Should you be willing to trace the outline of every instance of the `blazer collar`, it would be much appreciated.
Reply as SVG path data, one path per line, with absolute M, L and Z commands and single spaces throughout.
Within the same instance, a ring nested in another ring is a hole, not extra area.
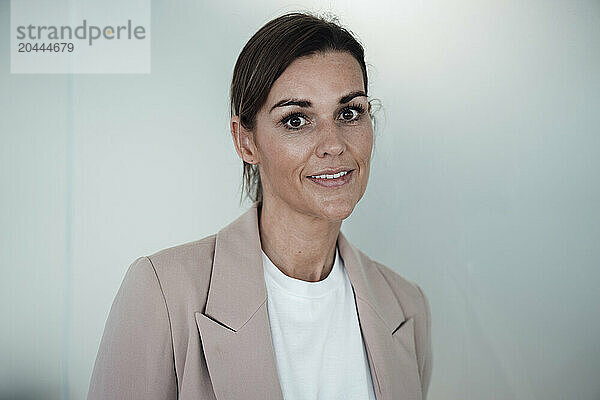
M 214 389 L 218 399 L 255 398 L 282 399 L 271 340 L 270 327 L 266 307 L 267 293 L 264 277 L 258 220 L 258 207 L 261 202 L 255 202 L 247 211 L 217 233 L 211 278 L 205 311 L 195 313 L 197 323 Z M 339 250 L 354 290 L 360 327 L 366 349 L 373 382 L 378 400 L 394 400 L 402 392 L 402 399 L 421 400 L 421 390 L 416 363 L 412 317 L 407 319 L 395 294 L 375 263 L 348 241 L 340 230 L 337 241 Z M 237 385 L 236 381 L 244 381 L 244 387 Z
M 235 331 L 245 324 L 256 311 L 265 301 L 267 295 L 263 272 L 262 258 L 258 219 L 258 206 L 260 202 L 254 202 L 250 209 L 217 233 L 212 276 L 206 308 L 206 314 Z M 406 319 L 401 307 L 391 290 L 376 291 L 376 288 L 385 287 L 384 278 L 373 263 L 352 244 L 340 230 L 338 237 L 338 248 L 356 295 L 370 305 L 387 326 L 390 334 Z M 236 288 L 236 292 L 232 294 L 229 288 Z

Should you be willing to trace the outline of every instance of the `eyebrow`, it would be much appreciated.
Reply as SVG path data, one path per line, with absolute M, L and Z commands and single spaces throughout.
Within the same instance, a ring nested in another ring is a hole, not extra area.
M 307 108 L 312 106 L 312 102 L 306 99 L 290 98 L 288 99 L 284 99 L 278 102 L 270 109 L 269 113 L 273 111 L 276 107 L 295 106 L 303 107 Z M 353 91 L 341 97 L 338 104 L 344 104 L 356 97 L 362 96 L 367 97 L 366 93 L 363 91 Z

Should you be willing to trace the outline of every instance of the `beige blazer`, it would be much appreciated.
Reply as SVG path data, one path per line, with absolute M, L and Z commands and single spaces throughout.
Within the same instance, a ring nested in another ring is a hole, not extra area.
M 277 373 L 268 317 L 266 288 L 264 280 L 257 210 L 259 202 L 255 202 L 250 209 L 217 233 L 196 241 L 165 249 L 152 255 L 138 258 L 129 267 L 109 312 L 90 382 L 88 400 L 176 400 L 283 400 Z M 360 326 L 366 348 L 377 400 L 425 400 L 432 369 L 429 304 L 419 286 L 403 278 L 387 267 L 371 259 L 358 249 L 339 232 L 337 244 L 354 290 Z

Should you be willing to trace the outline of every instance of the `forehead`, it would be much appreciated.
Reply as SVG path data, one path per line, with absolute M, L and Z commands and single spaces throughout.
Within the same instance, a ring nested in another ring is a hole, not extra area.
M 353 91 L 360 91 L 364 90 L 362 70 L 357 60 L 349 52 L 333 52 L 318 53 L 296 59 L 292 62 L 274 83 L 269 93 L 266 104 L 268 106 L 276 103 L 284 98 L 292 97 L 309 99 L 315 103 L 337 102 L 339 98 Z

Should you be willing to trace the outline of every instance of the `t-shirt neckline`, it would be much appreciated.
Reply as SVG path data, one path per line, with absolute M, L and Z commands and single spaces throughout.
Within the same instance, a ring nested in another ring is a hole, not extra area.
M 339 250 L 336 244 L 336 249 L 333 266 L 327 277 L 322 280 L 315 282 L 311 282 L 287 276 L 277 267 L 261 249 L 265 274 L 265 278 L 268 278 L 280 288 L 289 294 L 301 297 L 312 298 L 317 298 L 328 294 L 343 284 L 343 263 L 339 254 Z

